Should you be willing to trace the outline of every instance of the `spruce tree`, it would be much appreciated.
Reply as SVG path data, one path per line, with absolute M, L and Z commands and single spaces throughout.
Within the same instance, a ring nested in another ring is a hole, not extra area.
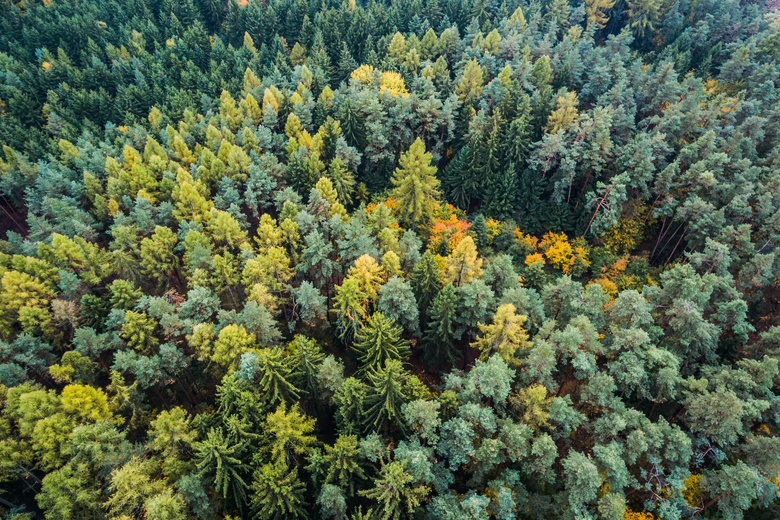
M 377 430 L 387 432 L 395 424 L 402 428 L 401 406 L 408 401 L 408 396 L 405 388 L 409 375 L 404 369 L 401 361 L 394 359 L 388 359 L 383 366 L 369 375 L 369 389 L 365 401 L 366 408 L 364 417 L 365 431 Z
M 470 171 L 470 165 L 472 164 L 474 153 L 472 144 L 468 143 L 459 150 L 453 159 L 449 162 L 442 175 L 442 186 L 448 201 L 453 204 L 461 208 L 468 208 L 470 203 L 472 194 L 474 190 L 472 186 Z
M 195 457 L 200 476 L 204 476 L 221 499 L 228 501 L 241 511 L 246 501 L 246 491 L 247 485 L 244 479 L 249 468 L 242 460 L 247 451 L 247 439 L 235 439 L 230 435 L 226 435 L 222 428 L 209 430 L 205 440 L 194 445 L 196 452 Z
M 459 360 L 461 352 L 457 344 L 462 336 L 458 322 L 458 312 L 460 301 L 457 291 L 453 285 L 449 284 L 435 297 L 429 311 L 429 317 L 424 340 L 424 358 L 430 367 L 442 370 L 441 360 L 445 360 L 453 365 Z
M 484 212 L 488 215 L 500 220 L 506 220 L 514 216 L 518 209 L 519 179 L 514 162 L 510 164 L 499 172 L 487 191 L 484 206 Z
M 359 373 L 365 376 L 377 370 L 384 365 L 386 360 L 396 360 L 405 361 L 410 353 L 408 342 L 401 338 L 402 329 L 396 326 L 380 312 L 375 312 L 356 336 L 352 349 L 356 352 L 360 366 Z
M 428 309 L 431 303 L 441 290 L 442 286 L 441 275 L 439 267 L 433 255 L 430 251 L 426 251 L 415 266 L 411 274 L 410 279 L 411 284 L 416 297 L 422 323 L 426 323 Z
M 301 518 L 307 518 L 306 486 L 298 477 L 297 468 L 289 469 L 286 464 L 277 462 L 263 465 L 256 470 L 252 484 L 253 495 L 252 500 L 253 518 L 259 520 L 271 519 L 276 520 L 285 520 Z
M 348 145 L 353 147 L 362 152 L 367 147 L 365 125 L 357 110 L 353 105 L 352 98 L 347 97 L 338 114 L 338 118 L 341 124 L 342 131 L 345 139 Z

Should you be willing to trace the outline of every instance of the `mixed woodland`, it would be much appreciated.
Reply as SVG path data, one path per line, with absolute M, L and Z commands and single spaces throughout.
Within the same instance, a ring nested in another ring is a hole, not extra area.
M 780 514 L 780 1 L 766 0 L 0 0 L 0 518 L 11 520 L 289 520 L 587 520 L 768 519 Z

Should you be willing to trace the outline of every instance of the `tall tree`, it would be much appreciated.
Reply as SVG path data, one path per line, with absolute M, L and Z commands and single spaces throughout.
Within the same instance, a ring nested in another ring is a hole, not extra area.
M 403 367 L 402 362 L 396 359 L 388 359 L 383 366 L 379 367 L 376 371 L 369 374 L 369 389 L 365 399 L 366 405 L 364 421 L 366 431 L 378 430 L 387 432 L 394 425 L 403 427 L 401 420 L 401 407 L 408 399 L 408 394 L 405 388 L 409 375 Z
M 428 308 L 441 289 L 442 285 L 440 269 L 433 255 L 430 251 L 426 251 L 421 257 L 419 262 L 415 265 L 410 277 L 410 281 L 416 297 L 421 319 L 425 323 L 427 316 Z
M 424 356 L 429 366 L 442 369 L 441 361 L 446 360 L 453 365 L 460 357 L 460 351 L 456 346 L 462 335 L 458 322 L 458 312 L 460 301 L 456 288 L 449 283 L 435 298 L 429 311 L 429 317 L 424 340 Z
M 380 312 L 375 312 L 356 336 L 352 349 L 356 352 L 360 366 L 359 373 L 364 376 L 369 376 L 384 366 L 387 360 L 405 361 L 410 353 L 409 342 L 401 338 L 402 329 L 396 326 Z
M 396 169 L 392 179 L 394 188 L 392 193 L 398 200 L 404 220 L 411 223 L 412 231 L 416 229 L 417 222 L 426 223 L 432 218 L 435 209 L 439 203 L 440 195 L 439 189 L 440 181 L 435 177 L 436 167 L 431 165 L 432 155 L 426 151 L 423 143 L 418 137 L 407 152 L 403 154 L 399 160 L 400 167 Z

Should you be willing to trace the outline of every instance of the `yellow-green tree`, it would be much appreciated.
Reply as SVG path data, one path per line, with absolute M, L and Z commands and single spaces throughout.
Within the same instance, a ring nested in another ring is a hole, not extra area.
M 463 74 L 456 88 L 456 91 L 462 103 L 467 104 L 473 103 L 478 97 L 482 90 L 484 81 L 482 68 L 476 60 L 477 59 L 473 59 L 464 66 Z
M 493 319 L 493 323 L 489 325 L 479 324 L 482 335 L 471 346 L 477 348 L 482 352 L 480 359 L 485 360 L 493 353 L 497 353 L 511 366 L 518 366 L 518 361 L 514 354 L 517 349 L 530 346 L 529 337 L 524 325 L 527 320 L 526 316 L 517 314 L 515 306 L 511 304 L 506 304 L 498 307 Z
M 471 237 L 468 236 L 461 240 L 451 254 L 446 258 L 447 269 L 444 278 L 445 282 L 454 284 L 459 286 L 471 282 L 473 279 L 481 277 L 483 260 L 478 255 L 476 245 Z
M 366 253 L 358 258 L 348 272 L 348 278 L 356 280 L 360 290 L 370 302 L 376 302 L 379 288 L 382 283 L 382 267 L 378 264 L 374 258 Z
M 412 231 L 416 229 L 417 222 L 428 222 L 433 216 L 435 209 L 439 204 L 440 194 L 439 189 L 440 181 L 435 177 L 436 167 L 431 165 L 432 155 L 425 151 L 425 145 L 418 137 L 406 153 L 402 155 L 399 161 L 400 167 L 395 170 L 392 181 L 395 188 L 392 193 L 397 199 L 404 219 L 412 225 Z

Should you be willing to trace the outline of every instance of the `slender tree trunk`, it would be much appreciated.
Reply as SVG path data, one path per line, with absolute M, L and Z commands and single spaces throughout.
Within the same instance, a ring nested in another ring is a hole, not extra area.
M 663 238 L 668 231 L 668 229 L 666 229 L 666 225 L 669 218 L 669 216 L 665 217 L 658 237 L 657 236 L 656 244 L 650 256 L 651 260 L 654 256 L 657 248 Z
M 588 172 L 587 176 L 579 195 L 574 209 L 576 210 L 583 196 L 593 169 L 591 168 Z
M 605 193 L 604 196 L 597 206 L 597 207 L 587 227 L 583 234 L 583 238 L 586 235 L 592 224 L 598 212 L 601 208 L 612 188 L 612 186 L 610 186 Z
M 11 502 L 1 497 L 0 498 L 0 504 L 1 504 L 11 509 L 16 509 L 20 506 L 14 504 Z
M 155 393 L 158 397 L 166 410 L 170 410 L 167 402 L 160 391 L 155 384 L 152 388 Z
M 658 252 L 659 254 L 666 249 L 676 235 L 679 230 L 683 227 L 684 223 L 683 221 L 675 230 Z
M 665 264 L 666 265 L 670 262 L 676 250 L 686 233 L 688 228 L 690 228 L 688 224 L 685 229 L 681 235 L 678 241 L 672 251 L 670 255 Z

